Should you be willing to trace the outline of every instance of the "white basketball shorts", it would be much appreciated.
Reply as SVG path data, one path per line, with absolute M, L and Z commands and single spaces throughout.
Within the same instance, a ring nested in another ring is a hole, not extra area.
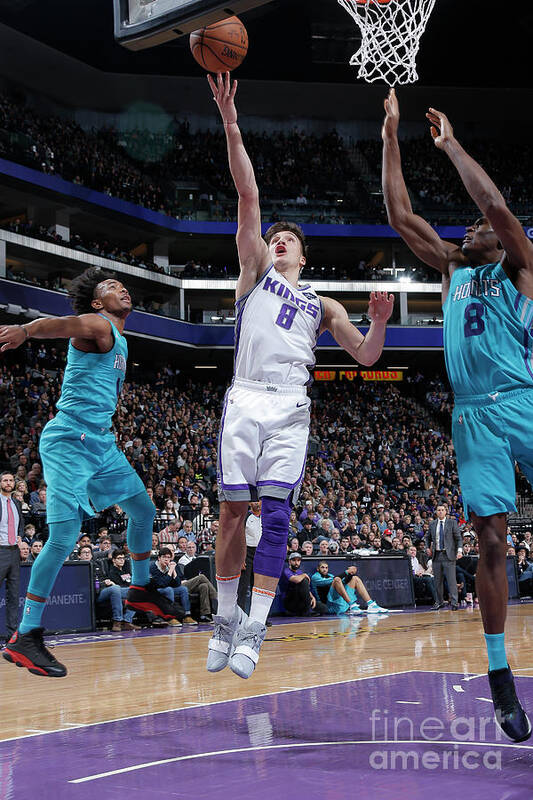
M 235 379 L 225 397 L 219 437 L 217 478 L 219 499 L 223 501 L 237 501 L 254 500 L 266 496 L 286 499 L 293 493 L 293 503 L 297 500 L 305 468 L 310 417 L 310 400 L 304 386 L 275 385 L 241 379 Z

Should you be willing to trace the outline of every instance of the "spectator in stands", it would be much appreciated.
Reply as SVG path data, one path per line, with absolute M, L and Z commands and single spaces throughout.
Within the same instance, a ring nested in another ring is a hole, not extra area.
M 196 542 L 192 539 L 188 539 L 185 548 L 185 553 L 179 558 L 178 563 L 182 568 L 182 569 L 189 564 L 196 558 L 197 552 L 197 547 Z
M 85 561 L 92 562 L 92 566 L 95 592 L 95 601 L 96 605 L 101 606 L 109 602 L 111 606 L 112 616 L 112 632 L 118 632 L 124 630 L 139 630 L 140 626 L 136 625 L 132 622 L 135 612 L 132 610 L 127 610 L 124 614 L 123 605 L 123 595 L 119 586 L 112 581 L 108 576 L 104 567 L 99 560 L 93 560 L 93 550 L 88 544 L 84 544 L 79 549 L 79 561 Z
M 334 614 L 340 614 L 347 613 L 356 616 L 365 613 L 357 601 L 359 596 L 366 605 L 366 610 L 368 614 L 381 614 L 388 613 L 388 610 L 379 606 L 370 596 L 363 582 L 357 574 L 357 566 L 350 566 L 345 571 L 342 576 L 336 576 L 332 582 L 327 597 L 327 608 L 329 613 Z
M 43 542 L 39 539 L 35 539 L 31 545 L 30 549 L 30 553 L 26 562 L 26 563 L 33 564 L 37 558 L 41 551 L 43 547 Z
M 518 546 L 516 557 L 517 568 L 519 579 L 519 589 L 521 597 L 529 597 L 533 596 L 533 563 L 528 559 L 529 553 L 524 543 L 523 543 Z
M 18 499 L 13 499 L 15 480 L 11 472 L 5 471 L 0 474 L 0 586 L 5 580 L 6 626 L 9 640 L 17 628 L 19 613 L 20 559 L 20 553 L 17 543 L 21 542 L 24 525 L 21 505 Z
M 413 545 L 408 548 L 408 553 L 411 563 L 415 593 L 416 597 L 424 597 L 430 595 L 434 604 L 436 601 L 436 594 L 433 575 L 420 564 L 417 557 L 417 548 Z
M 150 572 L 153 583 L 157 586 L 158 591 L 166 597 L 172 604 L 177 603 L 183 608 L 184 614 L 181 620 L 181 624 L 196 624 L 196 622 L 191 616 L 191 612 L 189 594 L 187 587 L 182 583 L 176 564 L 173 560 L 173 553 L 171 549 L 167 547 L 162 547 L 159 552 L 157 559 L 150 565 Z M 175 625 L 175 621 L 171 620 L 169 624 Z
M 107 578 L 120 589 L 121 597 L 124 601 L 131 585 L 131 575 L 126 564 L 126 554 L 125 550 L 116 549 L 112 555 L 111 563 L 107 569 Z M 127 608 L 123 617 L 125 623 L 131 624 L 135 613 L 134 609 Z M 105 583 L 108 587 L 110 584 Z
M 28 559 L 30 554 L 30 547 L 28 543 L 21 539 L 18 544 L 20 556 L 20 563 L 28 563 Z
M 196 538 L 195 534 L 193 530 L 193 522 L 189 519 L 185 519 L 183 523 L 182 535 L 186 537 L 188 541 L 196 542 Z
M 160 512 L 159 517 L 161 520 L 168 523 L 172 521 L 178 520 L 178 516 L 175 510 L 174 504 L 171 498 L 167 498 L 164 503 L 163 510 Z
M 159 540 L 160 544 L 177 543 L 182 536 L 181 523 L 179 519 L 172 519 L 166 527 L 159 531 Z
M 313 555 L 313 543 L 309 540 L 307 540 L 302 543 L 302 547 L 301 549 L 302 555 L 309 557 Z

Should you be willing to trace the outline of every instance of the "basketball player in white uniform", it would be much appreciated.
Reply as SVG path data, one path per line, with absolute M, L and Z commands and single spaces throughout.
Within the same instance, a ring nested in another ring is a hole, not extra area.
M 307 285 L 299 285 L 299 275 L 306 262 L 304 232 L 294 223 L 275 223 L 262 239 L 259 197 L 253 167 L 242 143 L 234 100 L 237 85 L 227 73 L 208 80 L 223 121 L 226 134 L 230 169 L 239 196 L 237 243 L 240 265 L 236 296 L 235 376 L 224 402 L 218 453 L 218 485 L 220 502 L 220 526 L 216 544 L 218 607 L 213 635 L 209 643 L 207 669 L 215 673 L 228 665 L 241 678 L 248 678 L 254 670 L 266 632 L 265 624 L 285 559 L 291 506 L 297 499 L 305 467 L 310 414 L 307 387 L 315 360 L 314 352 L 320 332 L 329 330 L 339 345 L 363 365 L 372 365 L 380 356 L 384 345 L 386 324 L 393 310 L 394 297 L 378 291 L 371 294 L 368 315 L 372 321 L 365 337 L 350 322 L 345 308 L 333 299 L 321 298 Z M 254 584 L 249 618 L 237 607 L 237 591 L 246 549 L 244 527 L 249 501 L 262 499 L 262 535 L 254 559 Z

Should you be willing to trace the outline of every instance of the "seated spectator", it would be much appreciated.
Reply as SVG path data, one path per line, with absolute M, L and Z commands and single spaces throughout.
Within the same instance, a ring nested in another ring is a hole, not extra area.
M 136 612 L 130 608 L 124 611 L 123 604 L 123 594 L 120 587 L 111 580 L 103 566 L 99 560 L 93 560 L 93 551 L 91 547 L 86 544 L 80 547 L 78 555 L 80 561 L 88 561 L 92 563 L 95 592 L 95 601 L 96 605 L 102 605 L 108 602 L 110 603 L 112 612 L 112 632 L 118 632 L 124 630 L 139 630 L 140 626 L 134 624 L 132 620 Z
M 351 566 L 345 570 L 342 576 L 336 576 L 333 580 L 327 596 L 327 603 L 328 613 L 335 614 L 361 615 L 364 612 L 357 601 L 358 596 L 363 600 L 366 605 L 366 612 L 369 614 L 377 614 L 388 613 L 388 610 L 379 606 L 370 596 L 364 585 L 363 581 L 357 576 L 357 567 Z
M 317 554 L 321 557 L 327 557 L 329 553 L 329 539 L 324 538 L 318 543 Z
M 289 556 L 288 564 L 284 569 L 281 576 L 279 585 L 283 603 L 286 612 L 295 616 L 305 616 L 326 613 L 325 605 L 319 602 L 311 591 L 311 587 L 309 575 L 301 570 L 301 555 L 293 551 Z
M 529 597 L 533 596 L 533 563 L 528 560 L 529 552 L 524 543 L 523 543 L 518 546 L 516 560 L 519 579 L 519 591 L 521 597 Z
M 126 562 L 126 552 L 117 548 L 113 553 L 111 563 L 107 569 L 105 585 L 107 587 L 113 584 L 119 588 L 122 601 L 126 598 L 129 589 L 131 585 L 131 574 L 127 571 Z M 134 609 L 127 608 L 122 618 L 127 629 L 133 629 L 132 622 L 135 613 Z M 108 579 L 111 583 L 106 583 Z
M 152 532 L 152 545 L 150 554 L 150 558 L 157 558 L 159 554 L 160 546 L 159 536 L 156 532 Z
M 193 530 L 193 525 L 192 521 L 188 519 L 184 519 L 182 531 L 182 535 L 186 537 L 188 541 L 196 541 L 196 536 Z
M 184 535 L 180 535 L 177 542 L 177 546 L 174 552 L 174 558 L 177 562 L 182 555 L 185 555 L 186 551 L 187 539 Z
M 43 542 L 39 539 L 34 539 L 32 543 L 30 548 L 30 552 L 25 563 L 32 564 L 34 563 L 41 551 L 43 547 Z
M 160 512 L 159 517 L 160 519 L 168 524 L 170 522 L 178 519 L 178 515 L 175 510 L 174 504 L 171 498 L 167 498 L 164 502 L 164 506 L 162 511 Z
M 313 554 L 313 544 L 311 541 L 307 540 L 302 543 L 302 547 L 301 550 L 303 555 L 308 556 L 312 556 Z
M 28 559 L 30 554 L 30 547 L 28 543 L 22 539 L 18 541 L 19 550 L 20 556 L 20 564 L 29 563 Z
M 198 548 L 199 554 L 204 554 L 210 552 L 214 552 L 215 536 L 210 527 L 209 528 L 205 528 L 199 531 L 196 537 Z
M 185 549 L 185 554 L 181 556 L 178 560 L 178 564 L 183 568 L 189 564 L 196 558 L 197 550 L 197 546 L 195 540 L 188 540 Z
M 434 579 L 430 572 L 423 568 L 418 560 L 416 547 L 413 544 L 408 551 L 411 562 L 415 594 L 418 597 L 431 596 L 433 603 L 436 603 L 436 593 Z
M 306 517 L 302 523 L 302 530 L 297 534 L 299 538 L 302 542 L 308 540 L 313 541 L 318 535 L 318 530 L 313 523 L 313 521 L 310 517 Z
M 30 547 L 34 540 L 37 538 L 35 525 L 33 523 L 29 523 L 24 526 L 24 530 L 23 541 L 27 542 Z
M 160 545 L 165 545 L 171 543 L 177 543 L 180 537 L 183 535 L 181 529 L 181 523 L 179 519 L 172 519 L 166 527 L 159 531 L 158 537 Z
M 173 559 L 173 553 L 171 549 L 167 547 L 162 547 L 159 552 L 156 560 L 150 565 L 150 573 L 152 581 L 157 587 L 158 591 L 166 597 L 173 604 L 179 604 L 183 609 L 183 615 L 180 621 L 183 624 L 197 624 L 191 616 L 190 602 L 188 589 L 182 582 L 177 570 L 177 566 Z M 171 620 L 170 624 L 175 626 L 175 621 Z
M 292 552 L 298 552 L 300 547 L 300 545 L 298 537 L 293 537 L 289 540 L 288 545 L 288 549 L 289 553 Z
M 342 536 L 339 543 L 339 555 L 345 555 L 349 553 L 350 551 L 350 541 L 348 537 L 344 536 Z

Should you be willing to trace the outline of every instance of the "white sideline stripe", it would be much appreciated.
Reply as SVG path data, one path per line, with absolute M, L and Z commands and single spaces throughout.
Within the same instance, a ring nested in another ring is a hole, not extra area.
M 437 746 L 442 745 L 503 748 L 533 750 L 533 745 L 509 744 L 503 744 L 488 742 L 476 742 L 417 740 L 373 740 L 354 741 L 314 742 L 285 744 L 239 748 L 193 754 L 144 763 L 71 780 L 68 783 L 78 784 L 152 767 L 189 760 L 240 753 L 286 749 L 356 745 L 370 745 L 374 746 L 387 745 L 402 745 L 415 744 Z
M 374 679 L 389 677 L 416 672 L 423 672 L 426 670 L 403 670 L 395 672 L 385 673 L 378 675 L 363 676 L 341 681 L 335 681 L 327 683 L 311 685 L 260 693 L 242 697 L 237 697 L 221 700 L 197 704 L 202 707 L 206 707 L 249 699 L 253 699 L 286 693 L 292 691 L 301 691 L 351 683 Z M 185 706 L 181 706 L 176 708 L 167 709 L 94 722 L 82 724 L 78 727 L 92 727 L 120 722 L 128 720 L 161 715 L 185 710 Z M 22 735 L 0 739 L 0 749 L 4 742 L 14 741 L 38 735 L 43 732 L 38 732 L 27 735 Z M 52 729 L 43 733 L 50 733 L 65 732 L 65 728 Z
M 476 697 L 475 699 L 480 701 L 484 701 L 492 704 L 493 702 L 491 698 L 480 697 Z
M 26 729 L 27 731 L 33 735 L 45 734 L 50 733 L 55 731 L 53 731 L 36 729 Z M 31 738 L 29 737 L 18 737 L 21 738 Z
M 416 705 L 421 704 L 421 701 L 417 701 L 401 700 L 397 700 L 396 703 L 403 704 L 411 704 Z

